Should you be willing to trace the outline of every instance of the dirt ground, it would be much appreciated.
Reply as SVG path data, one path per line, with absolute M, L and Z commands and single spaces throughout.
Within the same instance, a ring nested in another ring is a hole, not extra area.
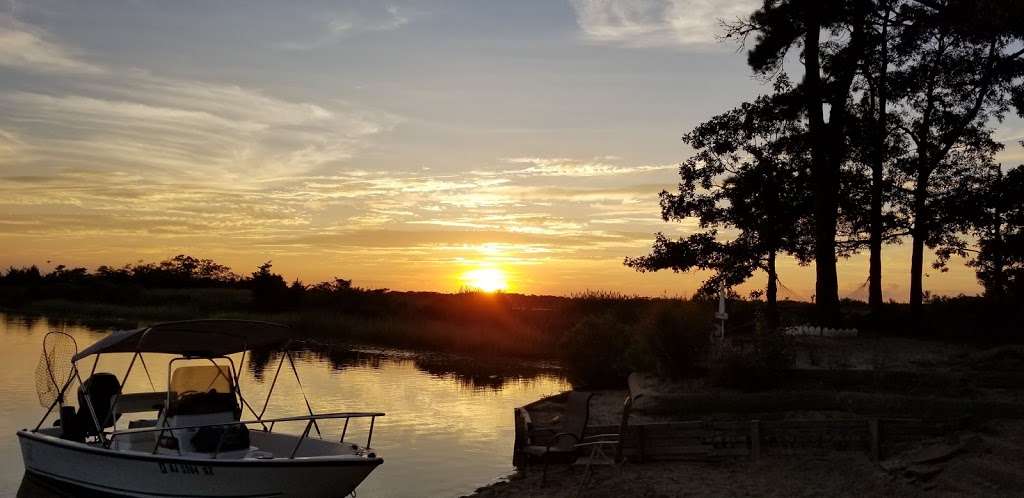
M 474 497 L 563 497 L 567 496 L 620 497 L 774 496 L 783 497 L 806 496 L 910 496 L 916 491 L 914 487 L 873 467 L 867 459 L 858 455 L 842 455 L 837 457 L 772 458 L 753 463 L 739 461 L 719 463 L 670 462 L 635 464 L 626 463 L 617 468 L 594 468 L 592 477 L 584 484 L 584 469 L 561 466 L 550 469 L 546 486 L 540 487 L 541 473 L 539 468 L 530 469 L 525 476 L 518 475 L 506 482 L 479 489 Z
M 535 466 L 504 481 L 480 489 L 472 496 L 487 497 L 637 496 L 643 497 L 712 496 L 828 496 L 849 497 L 882 496 L 1024 496 L 1024 419 L 977 421 L 964 430 L 895 450 L 876 463 L 863 453 L 818 451 L 784 455 L 767 453 L 758 461 L 623 463 L 616 466 L 595 467 L 589 477 L 580 465 L 551 465 L 546 485 L 541 487 L 541 467 Z M 904 339 L 843 339 L 801 338 L 798 342 L 797 367 L 805 369 L 928 372 L 965 379 L 966 383 L 983 374 L 1024 372 L 1024 347 L 1016 346 L 988 349 Z M 996 388 L 969 385 L 952 392 L 929 393 L 971 402 L 986 400 L 1024 403 L 1024 390 L 1015 385 Z M 617 425 L 626 391 L 598 391 L 592 402 L 589 425 Z M 717 390 L 699 381 L 680 384 L 656 381 L 636 386 L 655 399 L 659 394 L 707 392 Z M 549 399 L 531 406 L 531 415 L 538 426 L 558 425 L 563 408 L 560 400 Z M 851 414 L 827 412 L 776 413 L 783 418 L 811 419 L 845 417 Z M 634 412 L 629 423 L 645 423 L 671 420 L 664 415 L 646 414 L 643 409 Z
M 843 497 L 885 496 L 995 496 L 1018 497 L 1024 495 L 1024 421 L 992 421 L 978 429 L 927 442 L 874 464 L 866 455 L 854 452 L 838 452 L 797 455 L 769 455 L 756 462 L 738 460 L 712 463 L 696 462 L 624 463 L 617 466 L 594 467 L 589 478 L 583 466 L 553 465 L 549 470 L 546 486 L 541 486 L 541 467 L 535 466 L 505 481 L 479 489 L 472 497 L 563 497 L 567 496 L 612 497 L 628 496 L 645 497 L 757 496 L 780 497 L 828 496 Z

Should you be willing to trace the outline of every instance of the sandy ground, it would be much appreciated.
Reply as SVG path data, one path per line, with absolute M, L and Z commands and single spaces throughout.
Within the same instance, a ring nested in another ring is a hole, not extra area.
M 474 496 L 489 497 L 553 497 L 576 496 L 605 497 L 633 496 L 639 497 L 754 496 L 794 497 L 799 496 L 911 496 L 917 491 L 913 486 L 874 467 L 866 458 L 859 455 L 840 455 L 826 457 L 766 458 L 756 463 L 743 462 L 707 463 L 673 462 L 637 464 L 626 463 L 616 468 L 595 468 L 589 480 L 584 484 L 585 471 L 580 467 L 560 466 L 549 470 L 547 486 L 540 487 L 540 468 L 531 468 L 525 476 L 517 476 L 509 481 L 478 490 Z
M 960 362 L 983 350 L 977 346 L 907 338 L 881 337 L 834 338 L 818 337 L 797 337 L 792 340 L 796 355 L 794 367 L 799 368 L 831 368 L 877 370 L 893 369 L 906 370 L 941 370 Z
M 541 487 L 541 469 L 537 465 L 503 482 L 479 489 L 473 496 L 484 497 L 556 497 L 573 496 L 606 497 L 630 496 L 643 497 L 752 496 L 787 497 L 822 496 L 851 497 L 878 496 L 1024 496 L 1024 421 L 991 421 L 978 429 L 923 443 L 877 463 L 872 463 L 866 455 L 849 452 L 839 452 L 793 455 L 769 455 L 756 462 L 738 460 L 712 463 L 698 462 L 666 462 L 594 467 L 588 479 L 583 466 L 554 465 L 550 468 L 546 485 Z
M 488 497 L 636 496 L 641 497 L 712 496 L 826 496 L 849 497 L 878 496 L 1024 496 L 1024 420 L 994 420 L 975 424 L 971 429 L 912 445 L 875 463 L 859 452 L 808 452 L 788 455 L 766 454 L 758 461 L 624 463 L 617 466 L 599 466 L 588 477 L 581 465 L 551 465 L 546 486 L 541 486 L 541 470 L 538 465 L 496 484 L 479 489 L 473 496 Z M 1024 346 L 985 350 L 968 346 L 902 339 L 839 339 L 803 338 L 797 343 L 799 368 L 811 369 L 894 370 L 956 374 L 969 379 L 976 371 L 1024 372 Z M 617 425 L 626 391 L 598 391 L 592 403 L 590 425 Z M 972 389 L 968 392 L 943 393 L 947 396 L 1024 402 L 1023 389 Z M 558 426 L 563 407 L 558 400 L 546 400 L 530 408 L 537 426 Z M 692 385 L 650 386 L 653 391 L 698 392 L 715 389 L 698 382 Z M 787 414 L 799 419 L 850 416 L 845 413 L 819 412 Z M 666 421 L 665 416 L 647 415 L 641 410 L 632 415 L 630 423 Z

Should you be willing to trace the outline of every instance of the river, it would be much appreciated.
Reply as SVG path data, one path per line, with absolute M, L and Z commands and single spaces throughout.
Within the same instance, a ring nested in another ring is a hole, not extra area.
M 404 351 L 359 348 L 309 351 L 297 355 L 296 361 L 302 384 L 314 411 L 382 411 L 388 414 L 376 422 L 372 445 L 385 461 L 357 490 L 359 497 L 460 496 L 512 473 L 513 408 L 570 388 L 556 370 L 539 367 L 521 368 L 510 362 L 483 362 L 455 357 Z M 81 349 L 104 336 L 106 330 L 52 320 L 0 314 L 0 480 L 0 496 L 39 495 L 38 487 L 23 479 L 24 472 L 15 431 L 35 426 L 43 412 L 35 389 L 35 374 L 44 334 L 50 330 L 62 330 L 73 336 Z M 242 369 L 241 390 L 252 403 L 262 405 L 277 364 L 274 357 L 258 357 L 253 362 L 248 355 Z M 275 389 L 266 416 L 305 415 L 305 405 L 294 377 L 284 370 Z M 125 354 L 102 355 L 97 370 L 123 376 L 130 356 Z M 166 385 L 166 355 L 153 355 L 147 364 L 155 386 Z M 149 383 L 144 372 L 134 370 L 126 385 L 125 391 L 149 391 Z M 340 434 L 340 427 L 321 427 L 326 435 Z M 302 425 L 274 429 L 301 433 Z M 365 437 L 365 427 L 354 427 L 357 438 Z M 87 358 L 83 370 L 93 367 Z

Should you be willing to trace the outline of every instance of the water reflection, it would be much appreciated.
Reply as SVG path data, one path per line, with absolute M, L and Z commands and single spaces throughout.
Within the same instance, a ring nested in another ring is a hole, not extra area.
M 561 369 L 550 363 L 504 358 L 473 358 L 434 352 L 417 352 L 397 350 L 375 350 L 362 347 L 351 347 L 306 343 L 297 349 L 293 348 L 292 355 L 298 361 L 328 364 L 333 371 L 342 371 L 352 367 L 378 369 L 385 364 L 411 365 L 420 371 L 439 378 L 453 379 L 468 388 L 479 388 L 500 389 L 508 382 L 528 381 L 543 376 L 558 376 Z M 246 362 L 249 371 L 257 380 L 264 380 L 267 369 L 275 370 L 282 357 L 278 351 L 252 351 Z
M 377 422 L 373 445 L 386 461 L 359 489 L 359 496 L 460 496 L 511 472 L 512 408 L 568 388 L 556 370 L 547 365 L 497 359 L 485 361 L 438 354 L 318 345 L 295 351 L 295 362 L 303 383 L 299 387 L 288 365 L 284 366 L 267 410 L 267 417 L 297 415 L 306 411 L 300 392 L 306 392 L 315 411 L 384 411 L 388 415 Z M 44 319 L 0 315 L 0 339 L 3 343 L 0 389 L 8 399 L 0 405 L 0 495 L 12 494 L 21 485 L 20 496 L 61 496 L 48 486 L 22 480 L 23 468 L 14 433 L 18 428 L 35 425 L 43 411 L 38 405 L 32 375 L 45 331 L 64 328 L 83 348 L 106 334 L 97 328 Z M 246 355 L 240 385 L 245 396 L 261 407 L 281 358 L 277 352 L 258 352 Z M 122 377 L 130 355 L 103 355 L 96 370 L 112 372 Z M 166 355 L 154 355 L 148 366 L 156 386 L 166 385 Z M 145 374 L 134 372 L 125 385 L 126 392 L 150 390 Z M 325 436 L 337 437 L 341 427 L 323 427 Z M 282 429 L 301 433 L 302 426 Z M 91 359 L 82 368 L 92 368 Z
M 96 496 L 102 496 L 89 490 L 73 487 L 57 481 L 33 475 L 26 474 L 23 478 L 17 491 L 17 498 L 42 498 Z

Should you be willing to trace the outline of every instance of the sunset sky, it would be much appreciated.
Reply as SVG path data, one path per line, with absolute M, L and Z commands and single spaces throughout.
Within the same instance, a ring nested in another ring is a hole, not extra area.
M 675 187 L 676 165 L 688 155 L 678 137 L 701 121 L 771 88 L 752 76 L 736 46 L 716 42 L 717 20 L 749 14 L 757 1 L 655 0 L 310 2 L 196 1 L 6 1 L 0 10 L 0 265 L 60 264 L 89 266 L 158 260 L 181 253 L 216 259 L 245 274 L 267 259 L 288 278 L 312 282 L 340 275 L 363 287 L 450 291 L 465 285 L 466 274 L 506 279 L 509 291 L 562 294 L 596 288 L 649 295 L 691 295 L 701 275 L 638 274 L 622 266 L 623 257 L 645 254 L 656 230 L 683 236 L 695 225 L 661 222 L 657 193 Z M 904 245 L 885 251 L 887 297 L 905 300 L 909 247 Z M 978 292 L 974 274 L 957 262 L 948 274 L 930 273 L 925 288 L 937 293 Z M 784 297 L 810 298 L 814 271 L 786 261 L 780 270 Z M 1008 165 L 1024 162 L 1024 124 L 1015 117 L 1000 125 L 998 136 L 1008 144 L 1000 159 Z M 840 287 L 843 294 L 865 298 L 866 256 L 841 263 Z

